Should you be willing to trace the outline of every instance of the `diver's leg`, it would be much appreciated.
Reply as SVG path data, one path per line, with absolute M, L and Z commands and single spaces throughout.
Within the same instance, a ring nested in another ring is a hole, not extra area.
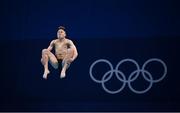
M 61 75 L 60 73 L 60 78 L 64 78 L 66 75 L 66 71 L 70 64 L 71 63 L 66 62 L 68 61 L 63 61 L 62 66 Z
M 62 68 L 60 76 L 60 78 L 64 78 L 66 75 L 66 71 L 67 69 L 70 65 L 72 61 L 71 60 L 73 54 L 73 50 L 72 49 L 68 49 L 68 51 L 65 57 L 62 62 Z
M 43 49 L 42 51 L 42 55 L 41 62 L 42 63 L 44 67 L 44 71 L 43 78 L 46 79 L 47 79 L 47 76 L 50 72 L 48 68 L 48 59 L 49 61 L 48 54 L 48 50 L 47 49 Z
M 41 61 L 44 66 L 44 71 L 43 78 L 46 79 L 47 79 L 47 76 L 50 72 L 48 68 L 48 61 L 50 60 L 51 65 L 56 69 L 58 68 L 58 62 L 56 58 L 49 50 L 45 49 L 43 49 L 42 52 L 42 56 Z

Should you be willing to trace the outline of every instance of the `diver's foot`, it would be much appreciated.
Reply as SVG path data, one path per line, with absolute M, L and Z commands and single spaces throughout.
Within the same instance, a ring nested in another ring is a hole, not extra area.
M 65 78 L 66 75 L 64 71 L 62 71 L 60 77 L 61 78 Z
M 45 70 L 44 75 L 43 73 L 43 78 L 46 79 L 47 79 L 47 75 L 51 72 L 49 70 Z

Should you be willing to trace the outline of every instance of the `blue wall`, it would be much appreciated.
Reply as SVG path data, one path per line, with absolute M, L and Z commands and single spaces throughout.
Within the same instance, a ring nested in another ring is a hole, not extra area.
M 179 35 L 180 25 L 179 21 L 180 17 L 178 11 L 178 6 L 176 2 L 172 0 L 165 1 L 163 0 L 155 0 L 151 1 L 139 0 L 128 0 L 124 1 L 116 0 L 78 0 L 74 1 L 66 0 L 55 0 L 51 1 L 47 0 L 39 1 L 33 0 L 29 1 L 25 0 L 4 0 L 1 4 L 1 25 L 3 32 L 3 39 L 36 39 L 40 38 L 43 39 L 45 38 L 50 39 L 56 35 L 56 28 L 60 25 L 64 25 L 67 29 L 69 36 L 73 38 L 92 38 L 117 37 L 115 38 L 124 37 L 147 37 L 160 35 L 167 36 L 167 35 L 174 36 Z

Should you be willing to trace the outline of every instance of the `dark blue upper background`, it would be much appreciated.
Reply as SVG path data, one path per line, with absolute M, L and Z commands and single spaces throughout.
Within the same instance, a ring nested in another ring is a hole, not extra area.
M 34 39 L 43 38 L 50 39 L 56 37 L 56 30 L 59 25 L 64 25 L 67 29 L 68 35 L 73 38 L 87 38 L 118 37 L 141 37 L 164 36 L 179 36 L 180 22 L 178 7 L 178 3 L 174 1 L 170 0 L 169 1 L 159 0 L 148 1 L 144 0 L 127 0 L 123 1 L 119 0 L 77 0 L 73 1 L 67 0 L 30 0 L 5 0 L 1 2 L 1 24 L 2 30 L 1 34 L 3 39 Z

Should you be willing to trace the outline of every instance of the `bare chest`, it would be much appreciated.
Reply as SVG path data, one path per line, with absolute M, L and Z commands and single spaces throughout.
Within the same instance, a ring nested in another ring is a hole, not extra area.
M 55 50 L 56 54 L 66 54 L 67 51 L 69 47 L 69 45 L 68 41 L 64 40 L 66 41 L 60 42 L 61 41 L 56 41 L 55 46 Z
M 56 42 L 55 45 L 55 49 L 62 50 L 69 48 L 67 47 L 67 43 L 65 42 Z

